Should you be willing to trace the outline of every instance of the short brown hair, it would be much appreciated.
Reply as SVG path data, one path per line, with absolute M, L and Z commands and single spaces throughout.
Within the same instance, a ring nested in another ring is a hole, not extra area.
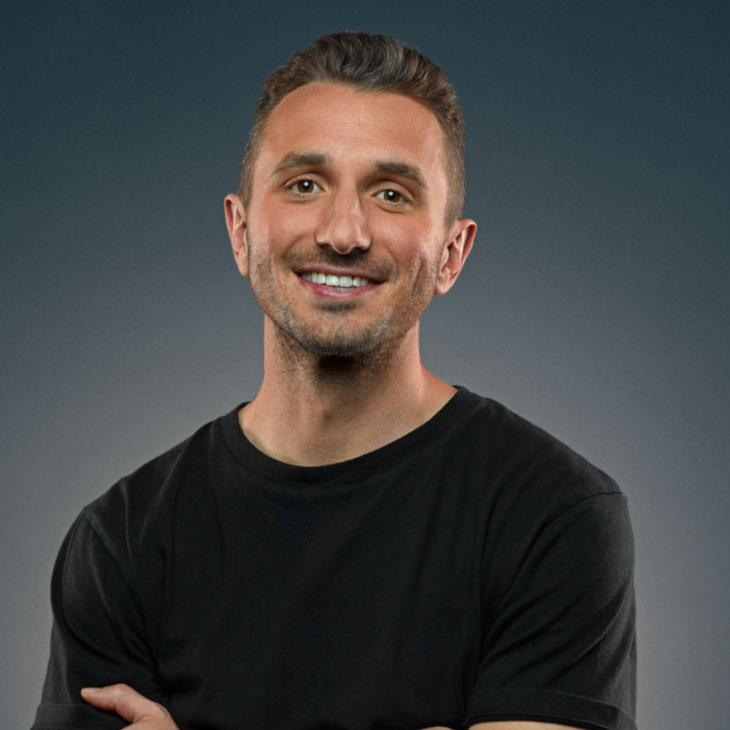
M 444 131 L 446 173 L 450 183 L 446 207 L 446 224 L 450 225 L 461 213 L 464 197 L 464 128 L 462 115 L 453 90 L 442 70 L 416 50 L 389 36 L 349 32 L 323 36 L 305 50 L 294 55 L 287 64 L 273 72 L 264 86 L 257 104 L 253 126 L 245 149 L 240 176 L 239 193 L 246 205 L 251 197 L 254 167 L 268 117 L 284 97 L 299 87 L 312 83 L 344 84 L 361 90 L 399 93 L 421 103 L 434 113 Z

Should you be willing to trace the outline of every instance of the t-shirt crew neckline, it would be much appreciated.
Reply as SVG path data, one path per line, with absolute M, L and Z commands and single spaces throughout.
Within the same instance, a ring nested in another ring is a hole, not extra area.
M 353 483 L 378 475 L 429 448 L 439 447 L 446 433 L 475 405 L 479 397 L 462 386 L 454 385 L 457 391 L 447 403 L 430 419 L 419 427 L 390 443 L 375 450 L 349 460 L 323 466 L 298 466 L 279 461 L 265 454 L 252 444 L 240 427 L 238 413 L 245 403 L 241 404 L 220 419 L 219 424 L 225 444 L 236 460 L 245 466 L 247 471 L 252 472 L 265 479 L 281 484 L 303 487 L 330 488 Z

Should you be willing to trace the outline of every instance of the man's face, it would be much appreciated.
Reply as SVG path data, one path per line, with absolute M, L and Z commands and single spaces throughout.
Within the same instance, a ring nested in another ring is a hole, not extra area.
M 268 118 L 255 167 L 251 197 L 242 217 L 240 248 L 233 241 L 240 270 L 250 278 L 252 289 L 269 322 L 279 336 L 317 356 L 363 357 L 402 340 L 414 328 L 434 293 L 444 293 L 456 277 L 443 270 L 450 257 L 444 221 L 448 182 L 445 174 L 443 133 L 435 115 L 419 103 L 399 94 L 360 91 L 340 85 L 312 84 L 297 89 L 283 99 Z

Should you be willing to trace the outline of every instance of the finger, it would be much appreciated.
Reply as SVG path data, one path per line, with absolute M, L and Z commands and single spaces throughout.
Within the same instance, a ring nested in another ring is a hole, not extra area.
M 118 684 L 101 688 L 85 688 L 80 692 L 83 699 L 98 709 L 115 712 L 128 722 L 133 723 L 148 720 L 168 718 L 169 714 L 162 706 L 146 698 L 125 684 Z

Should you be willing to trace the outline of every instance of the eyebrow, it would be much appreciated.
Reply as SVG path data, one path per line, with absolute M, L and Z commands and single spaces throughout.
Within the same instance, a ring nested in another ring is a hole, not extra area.
M 324 167 L 333 162 L 331 156 L 325 154 L 313 152 L 290 152 L 283 157 L 273 170 L 270 177 L 275 178 L 298 167 Z M 417 166 L 404 162 L 391 160 L 376 161 L 373 167 L 373 171 L 404 178 L 413 182 L 423 190 L 428 190 L 428 186 L 424 177 Z
M 283 157 L 273 170 L 270 177 L 274 178 L 288 171 L 301 167 L 321 167 L 326 165 L 332 161 L 331 157 L 325 154 L 309 152 L 290 152 Z
M 374 167 L 379 172 L 404 178 L 409 180 L 416 184 L 424 191 L 428 189 L 426 181 L 420 170 L 417 166 L 402 162 L 394 161 L 377 161 Z

